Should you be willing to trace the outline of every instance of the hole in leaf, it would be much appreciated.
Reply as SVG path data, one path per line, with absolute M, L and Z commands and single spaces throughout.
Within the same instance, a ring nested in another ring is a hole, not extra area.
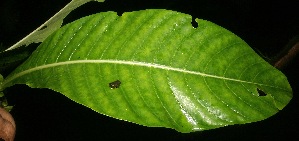
M 126 12 L 122 11 L 117 11 L 117 15 L 120 17 L 124 15 L 123 14 Z
M 261 90 L 257 88 L 257 92 L 259 93 L 259 96 L 266 96 L 267 94 Z
M 110 83 L 109 82 L 109 87 L 112 89 L 119 88 L 121 83 L 119 80 L 115 80 L 117 81 L 114 81 Z
M 44 26 L 39 29 L 39 30 L 43 30 L 47 28 L 47 26 Z
M 194 19 L 193 17 L 191 23 L 194 28 L 197 28 L 198 27 L 198 23 L 195 21 L 195 17 Z

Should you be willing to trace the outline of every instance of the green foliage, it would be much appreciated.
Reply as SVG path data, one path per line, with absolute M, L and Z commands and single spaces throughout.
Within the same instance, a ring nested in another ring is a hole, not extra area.
M 12 51 L 8 51 L 0 53 L 0 73 L 4 75 L 5 77 L 5 72 L 5 71 L 9 71 L 9 72 L 6 72 L 6 73 L 10 73 L 12 70 L 16 68 L 16 66 L 21 64 L 24 60 L 30 56 L 30 54 L 28 50 L 18 49 L 16 49 Z M 6 74 L 7 75 L 9 74 Z
M 1 90 L 0 88 L 0 108 L 4 108 L 5 110 L 10 111 L 13 107 L 14 106 L 9 106 L 7 101 L 4 95 L 4 94 Z M 0 85 L 2 85 L 3 79 L 3 77 L 0 73 Z
M 85 17 L 63 27 L 48 37 L 37 49 L 26 62 L 21 65 L 4 80 L 2 89 L 15 84 L 25 84 L 34 88 L 49 88 L 63 94 L 69 98 L 98 112 L 105 115 L 147 126 L 163 127 L 172 128 L 180 132 L 188 132 L 212 129 L 229 125 L 249 123 L 262 120 L 273 115 L 286 106 L 292 97 L 292 90 L 285 76 L 261 58 L 241 39 L 225 29 L 205 20 L 195 19 L 199 26 L 195 28 L 191 26 L 192 16 L 168 10 L 144 10 L 125 13 L 120 17 L 114 12 L 105 12 Z

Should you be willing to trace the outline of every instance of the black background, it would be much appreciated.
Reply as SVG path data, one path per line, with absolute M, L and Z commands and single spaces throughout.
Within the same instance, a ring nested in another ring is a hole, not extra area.
M 273 140 L 277 139 L 290 140 L 299 140 L 299 135 L 298 88 L 298 84 L 299 80 L 298 73 L 299 60 L 297 56 L 289 65 L 282 70 L 288 78 L 294 92 L 294 96 L 290 103 L 281 111 L 277 114 L 263 121 L 249 124 L 231 126 L 207 131 L 185 134 L 176 132 L 175 130 L 163 128 L 151 128 L 107 117 L 97 113 L 68 99 L 64 96 L 51 90 L 45 89 L 32 89 L 23 85 L 18 85 L 8 88 L 6 91 L 9 102 L 13 103 L 15 106 L 11 113 L 14 117 L 17 125 L 16 141 L 29 140 L 45 141 L 56 140 L 165 140 L 199 140 L 203 141 L 208 140 Z M 65 22 L 69 22 L 81 17 L 94 13 L 105 11 L 116 11 L 120 14 L 126 11 L 131 11 L 156 8 L 173 10 L 192 15 L 195 18 L 205 19 L 213 22 L 231 31 L 243 39 L 254 49 L 269 57 L 271 57 L 276 54 L 294 37 L 299 35 L 299 20 L 298 9 L 299 3 L 294 0 L 282 1 L 235 0 L 139 0 L 107 0 L 103 3 L 91 2 L 81 7 L 74 11 L 66 18 Z M 9 47 L 35 29 L 68 3 L 70 0 L 1 0 L 0 5 L 0 43 L 5 46 Z M 27 48 L 34 48 L 38 45 L 34 44 Z

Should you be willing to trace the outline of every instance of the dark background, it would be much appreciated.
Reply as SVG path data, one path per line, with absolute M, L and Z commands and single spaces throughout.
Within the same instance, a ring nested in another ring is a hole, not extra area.
M 263 121 L 249 124 L 231 126 L 207 131 L 185 134 L 176 132 L 175 130 L 163 128 L 151 128 L 107 117 L 97 113 L 68 99 L 64 96 L 51 90 L 45 89 L 32 89 L 24 85 L 18 85 L 8 88 L 6 91 L 9 102 L 15 105 L 14 109 L 11 112 L 16 122 L 17 126 L 16 141 L 29 140 L 35 141 L 70 140 L 162 140 L 199 140 L 203 141 L 208 140 L 275 140 L 279 139 L 288 140 L 299 140 L 298 86 L 299 78 L 298 73 L 299 60 L 298 55 L 289 65 L 281 70 L 288 78 L 294 92 L 294 96 L 290 103 L 281 111 L 277 114 Z M 296 0 L 280 1 L 240 0 L 148 0 L 107 0 L 103 3 L 91 2 L 81 7 L 74 11 L 66 18 L 65 22 L 69 22 L 86 15 L 103 11 L 115 11 L 120 14 L 126 11 L 130 11 L 156 8 L 173 10 L 192 15 L 195 18 L 205 19 L 213 22 L 231 31 L 243 39 L 255 50 L 270 58 L 274 56 L 288 44 L 292 38 L 299 35 L 299 21 L 298 8 L 299 4 Z M 39 26 L 63 7 L 71 0 L 1 0 L 0 5 L 0 44 L 6 48 L 18 41 Z M 26 48 L 33 50 L 38 44 L 33 44 Z

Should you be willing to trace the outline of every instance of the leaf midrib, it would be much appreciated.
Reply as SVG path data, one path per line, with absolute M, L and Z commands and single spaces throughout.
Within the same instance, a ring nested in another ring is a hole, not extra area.
M 204 73 L 178 68 L 171 67 L 169 66 L 152 63 L 142 62 L 135 61 L 115 60 L 75 60 L 71 61 L 67 61 L 54 63 L 48 64 L 43 65 L 32 68 L 26 70 L 13 75 L 13 76 L 7 79 L 3 82 L 3 86 L 4 86 L 15 79 L 22 76 L 32 72 L 48 68 L 66 65 L 85 63 L 105 64 L 116 64 L 127 65 L 138 66 L 149 67 L 166 70 L 169 71 L 173 71 L 185 73 L 189 74 L 200 75 L 200 76 L 213 78 L 225 80 L 238 82 L 243 83 L 252 84 L 257 85 L 270 87 L 279 89 L 284 90 L 286 89 L 284 89 L 270 85 L 258 83 L 247 81 L 236 79 L 230 78 L 214 75 Z

